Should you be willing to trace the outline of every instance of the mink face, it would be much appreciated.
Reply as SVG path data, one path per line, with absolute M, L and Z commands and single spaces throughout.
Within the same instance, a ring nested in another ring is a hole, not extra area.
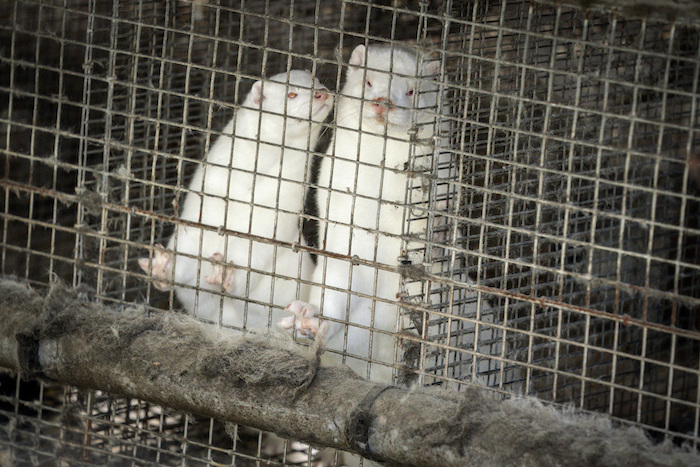
M 304 136 L 308 134 L 310 130 L 309 125 L 316 125 L 321 123 L 325 120 L 333 106 L 333 99 L 324 86 L 307 72 L 298 70 L 293 70 L 288 73 L 281 73 L 263 81 L 259 81 L 254 84 L 243 106 L 251 110 L 261 110 L 261 126 L 263 134 L 270 129 L 275 129 L 270 134 L 270 139 L 281 138 L 283 133 L 282 129 L 289 133 L 286 137 L 299 135 Z M 258 117 L 256 113 L 250 112 L 253 118 Z
M 437 103 L 437 86 L 431 78 L 439 72 L 439 62 L 422 60 L 416 52 L 405 48 L 373 45 L 369 47 L 359 46 L 353 51 L 349 64 L 346 84 L 341 94 L 353 98 L 348 105 L 354 106 L 356 115 L 362 114 L 362 129 L 374 132 L 386 128 L 387 132 L 404 135 L 413 123 L 425 123 L 430 121 Z

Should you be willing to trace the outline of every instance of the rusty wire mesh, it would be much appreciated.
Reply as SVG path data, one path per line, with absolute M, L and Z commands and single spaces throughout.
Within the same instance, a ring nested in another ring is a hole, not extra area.
M 8 19 L 0 28 L 0 153 L 2 157 L 2 273 L 21 277 L 41 288 L 55 275 L 85 290 L 86 296 L 113 304 L 148 303 L 154 310 L 179 306 L 173 294 L 156 291 L 144 278 L 136 262 L 152 244 L 165 241 L 173 230 L 172 221 L 186 193 L 181 189 L 254 80 L 292 67 L 312 70 L 330 89 L 339 90 L 350 50 L 362 41 L 421 44 L 442 61 L 448 141 L 435 152 L 449 155 L 435 171 L 440 188 L 429 205 L 407 211 L 407 229 L 427 216 L 432 229 L 417 243 L 441 280 L 404 277 L 405 330 L 397 344 L 397 367 L 408 381 L 453 386 L 476 381 L 503 392 L 522 393 L 607 414 L 643 427 L 651 436 L 696 444 L 700 441 L 700 371 L 700 152 L 697 133 L 700 73 L 700 25 L 620 17 L 604 12 L 512 1 L 298 2 L 72 1 L 4 1 Z M 220 423 L 172 413 L 143 401 L 116 399 L 99 392 L 85 392 L 2 375 L 0 457 L 41 464 L 70 458 L 87 464 L 177 463 L 292 464 L 298 460 L 335 463 L 293 443 L 266 443 L 267 435 L 240 427 L 233 442 Z

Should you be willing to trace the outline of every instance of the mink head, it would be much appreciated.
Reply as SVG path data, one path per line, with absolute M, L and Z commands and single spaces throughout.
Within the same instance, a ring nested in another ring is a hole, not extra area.
M 264 124 L 268 127 L 277 123 L 284 123 L 288 131 L 308 131 L 310 121 L 316 124 L 323 123 L 333 106 L 333 98 L 325 87 L 307 71 L 292 70 L 288 73 L 281 73 L 264 80 L 255 82 L 244 106 L 249 108 L 262 110 Z M 273 120 L 282 120 L 274 123 Z
M 373 127 L 376 132 L 381 128 L 393 133 L 405 133 L 415 123 L 428 123 L 434 119 L 437 104 L 438 88 L 435 79 L 439 71 L 440 62 L 423 57 L 416 51 L 400 46 L 372 45 L 368 47 L 359 44 L 354 50 L 350 59 L 346 84 L 342 94 L 354 98 L 355 105 L 362 106 L 362 126 L 366 129 Z

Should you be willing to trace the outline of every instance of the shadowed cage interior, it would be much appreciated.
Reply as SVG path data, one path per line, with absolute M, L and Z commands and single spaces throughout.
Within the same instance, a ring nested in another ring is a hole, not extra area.
M 608 414 L 646 429 L 650 435 L 696 446 L 700 440 L 700 147 L 698 143 L 698 106 L 700 102 L 700 22 L 691 18 L 641 19 L 613 13 L 516 1 L 247 2 L 211 1 L 0 1 L 7 18 L 0 27 L 1 272 L 45 288 L 54 276 L 82 289 L 89 298 L 118 306 L 140 302 L 155 310 L 179 307 L 174 294 L 155 290 L 136 263 L 154 243 L 166 243 L 193 172 L 255 80 L 292 68 L 309 69 L 330 89 L 338 92 L 350 53 L 356 45 L 367 42 L 416 44 L 441 61 L 442 138 L 427 162 L 428 170 L 409 181 L 405 227 L 406 256 L 417 250 L 436 274 L 432 279 L 407 267 L 398 298 L 406 326 L 396 344 L 396 375 L 399 382 L 450 386 L 477 382 L 504 393 L 530 394 L 544 400 Z M 139 401 L 22 379 L 4 372 L 0 381 L 0 458 L 48 465 L 68 458 L 90 464 L 210 464 L 333 465 L 339 461 L 293 441 L 278 442 L 257 430 L 200 419 Z M 427 218 L 429 229 L 417 237 L 409 231 Z M 428 183 L 433 195 L 427 203 L 417 193 Z

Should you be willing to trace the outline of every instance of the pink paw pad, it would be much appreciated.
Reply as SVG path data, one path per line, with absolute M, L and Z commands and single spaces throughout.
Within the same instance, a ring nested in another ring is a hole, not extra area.
M 145 273 L 156 279 L 160 279 L 153 282 L 154 286 L 160 290 L 168 290 L 169 286 L 168 281 L 171 279 L 170 274 L 171 261 L 172 255 L 166 251 L 161 244 L 157 244 L 152 258 L 140 258 L 138 261 L 139 265 Z
M 278 321 L 277 326 L 283 329 L 288 330 L 294 328 L 305 337 L 312 338 L 316 336 L 319 332 L 320 320 L 318 317 L 318 309 L 314 306 L 301 301 L 293 301 L 284 309 L 293 315 L 285 318 Z
M 208 284 L 223 286 L 224 290 L 229 291 L 232 289 L 233 283 L 234 268 L 229 266 L 224 266 L 220 264 L 213 264 L 213 273 L 205 278 Z M 211 260 L 219 263 L 224 262 L 224 257 L 220 253 L 216 253 L 210 257 Z

